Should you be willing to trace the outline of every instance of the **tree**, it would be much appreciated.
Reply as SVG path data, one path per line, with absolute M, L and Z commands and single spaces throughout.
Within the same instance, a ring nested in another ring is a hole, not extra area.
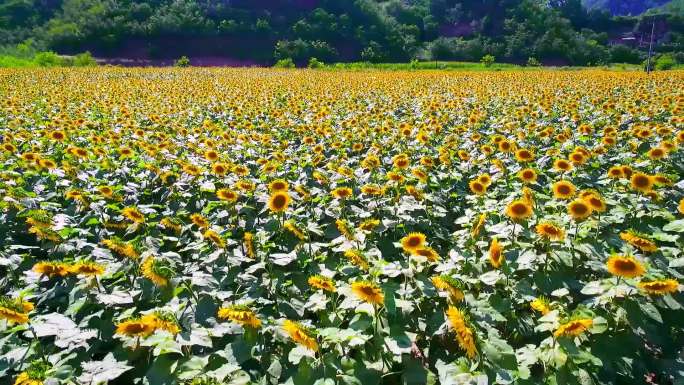
M 480 61 L 485 67 L 490 67 L 494 64 L 495 60 L 495 57 L 492 55 L 488 55 L 490 54 L 483 56 Z
M 191 64 L 189 58 L 186 56 L 182 56 L 174 62 L 174 66 L 177 67 L 189 67 Z

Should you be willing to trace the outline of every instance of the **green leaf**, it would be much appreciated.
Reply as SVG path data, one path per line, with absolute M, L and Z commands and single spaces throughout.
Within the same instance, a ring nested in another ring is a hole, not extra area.
M 663 323 L 663 320 L 661 315 L 657 308 L 651 303 L 649 302 L 639 302 L 639 306 L 644 313 L 652 319 L 658 322 L 659 323 Z
M 181 364 L 177 371 L 177 375 L 179 379 L 184 380 L 188 380 L 193 378 L 203 373 L 206 366 L 207 366 L 209 359 L 208 357 L 194 356 L 189 359 Z
M 422 385 L 427 383 L 427 370 L 423 366 L 417 359 L 411 358 L 406 354 L 403 358 L 402 363 L 404 368 L 402 374 L 402 383 L 405 385 Z
M 112 353 L 110 353 L 101 361 L 92 361 L 81 363 L 82 373 L 78 380 L 82 383 L 90 383 L 94 384 L 105 383 L 118 377 L 125 372 L 133 368 L 124 362 L 118 361 L 113 357 Z
M 498 366 L 505 369 L 513 370 L 517 369 L 517 362 L 514 350 L 506 341 L 498 337 L 495 332 L 490 331 L 487 338 L 484 342 L 483 351 L 488 360 Z
M 670 232 L 677 232 L 679 233 L 684 232 L 684 219 L 679 219 L 681 220 L 676 220 L 671 222 L 667 224 L 663 227 L 663 231 Z

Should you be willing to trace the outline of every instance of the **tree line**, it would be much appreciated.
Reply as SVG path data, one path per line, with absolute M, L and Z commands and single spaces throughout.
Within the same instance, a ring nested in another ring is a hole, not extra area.
M 684 62 L 684 18 L 681 13 L 668 11 L 668 6 L 640 16 L 613 16 L 604 9 L 586 9 L 579 0 L 264 0 L 4 0 L 0 6 L 0 46 L 11 47 L 21 43 L 65 54 L 90 51 L 96 56 L 165 58 L 182 56 L 222 56 L 266 64 L 289 58 L 296 63 L 306 63 L 313 57 L 323 61 L 407 62 L 414 59 L 476 61 L 489 54 L 504 62 L 523 63 L 534 61 L 549 64 L 596 65 L 612 62 L 637 63 L 643 62 L 651 28 L 655 26 L 658 53 L 668 53 L 675 61 Z

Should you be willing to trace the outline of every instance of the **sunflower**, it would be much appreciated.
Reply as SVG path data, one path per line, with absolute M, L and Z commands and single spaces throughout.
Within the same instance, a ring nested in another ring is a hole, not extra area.
M 203 238 L 208 239 L 213 242 L 216 246 L 220 248 L 224 248 L 225 246 L 225 242 L 223 238 L 216 232 L 212 230 L 208 229 L 210 230 L 207 230 L 202 234 Z
M 239 195 L 235 191 L 231 189 L 224 188 L 216 191 L 216 195 L 220 200 L 228 202 L 233 203 L 237 201 Z
M 138 317 L 136 318 L 130 318 L 117 324 L 115 333 L 119 335 L 142 337 L 146 337 L 152 334 L 156 329 L 156 321 L 150 317 Z
M 193 223 L 200 228 L 204 229 L 209 227 L 209 221 L 202 215 L 198 213 L 194 213 L 190 215 L 190 218 Z
M 316 340 L 316 336 L 313 330 L 304 326 L 298 322 L 293 321 L 289 320 L 285 320 L 283 324 L 283 329 L 290 337 L 294 341 L 299 344 L 304 346 L 309 349 L 313 351 L 318 351 L 319 347 Z
M 476 239 L 479 235 L 484 226 L 486 219 L 486 213 L 482 213 L 474 224 L 471 230 L 471 237 Z
M 623 169 L 619 166 L 612 166 L 614 167 L 610 167 L 607 173 L 608 177 L 612 179 L 619 179 L 624 177 Z
M 411 171 L 414 176 L 419 180 L 424 183 L 427 183 L 428 178 L 428 174 L 423 170 L 419 168 L 413 168 Z
M 291 200 L 290 196 L 287 192 L 283 191 L 277 191 L 272 194 L 269 199 L 268 204 L 269 209 L 273 212 L 278 213 L 284 212 L 290 204 Z
M 320 275 L 316 275 L 308 278 L 308 283 L 311 287 L 329 292 L 336 292 L 336 288 L 332 279 Z
M 403 250 L 408 253 L 411 254 L 415 253 L 416 251 L 424 246 L 426 241 L 426 236 L 419 232 L 411 232 L 400 240 L 401 245 Z
M 475 345 L 475 338 L 473 330 L 469 327 L 467 318 L 461 310 L 453 306 L 449 306 L 446 316 L 449 321 L 451 328 L 455 331 L 457 340 L 461 349 L 465 351 L 466 355 L 472 360 L 477 354 L 477 349 Z
M 476 180 L 482 184 L 486 187 L 487 187 L 492 183 L 492 179 L 490 175 L 486 174 L 482 174 L 478 176 Z
M 105 269 L 104 265 L 99 264 L 91 261 L 81 261 L 75 263 L 69 267 L 69 272 L 76 275 L 95 276 L 101 275 L 104 273 Z
M 289 190 L 289 183 L 286 181 L 282 179 L 276 179 L 269 183 L 268 188 L 271 193 L 280 192 L 280 191 L 285 192 Z
M 676 280 L 672 279 L 663 279 L 665 280 L 642 281 L 638 284 L 639 288 L 649 294 L 654 295 L 663 295 L 673 293 L 679 291 L 679 284 Z
M 412 254 L 417 255 L 419 255 L 424 257 L 428 259 L 427 260 L 431 262 L 435 262 L 439 260 L 440 258 L 439 254 L 433 248 L 424 246 L 424 247 L 419 248 Z
M 112 187 L 108 186 L 99 186 L 97 189 L 103 197 L 110 198 L 113 196 L 114 191 Z
M 591 190 L 585 190 L 580 193 L 580 199 L 584 200 L 592 209 L 593 211 L 601 213 L 606 211 L 607 207 L 605 201 L 598 192 Z
M 250 192 L 254 190 L 255 188 L 255 184 L 247 180 L 241 179 L 243 180 L 240 180 L 235 183 L 235 187 L 239 190 L 246 192 Z
M 246 166 L 240 165 L 234 165 L 231 170 L 233 173 L 241 177 L 243 177 L 249 174 L 250 170 Z
M 654 185 L 659 186 L 670 186 L 673 184 L 672 180 L 668 177 L 664 175 L 660 174 L 657 174 L 653 176 Z
M 339 187 L 337 188 L 336 188 L 331 192 L 332 196 L 336 198 L 337 199 L 347 199 L 352 196 L 353 192 L 351 188 L 345 187 Z
M 70 270 L 70 266 L 68 264 L 59 262 L 53 262 L 39 262 L 35 264 L 32 269 L 33 271 L 42 275 L 47 276 L 51 278 L 56 276 L 63 277 L 69 274 Z
M 682 198 L 679 202 L 678 206 L 678 210 L 680 214 L 684 214 L 684 198 Z
M 344 256 L 354 265 L 364 270 L 367 270 L 369 266 L 368 262 L 366 258 L 359 250 L 353 249 L 348 249 L 344 252 Z
M 359 226 L 360 229 L 366 231 L 373 231 L 376 227 L 380 225 L 380 220 L 372 218 L 371 218 L 364 220 Z
M 55 169 L 57 166 L 57 164 L 53 161 L 49 159 L 40 159 L 39 164 L 42 167 L 48 169 Z
M 566 200 L 571 198 L 575 195 L 576 187 L 569 181 L 562 180 L 557 182 L 552 185 L 552 191 L 555 198 L 560 199 Z
M 634 172 L 632 168 L 633 167 L 631 167 L 627 165 L 622 165 L 621 168 L 623 176 L 623 178 L 631 178 Z
M 341 234 L 348 240 L 354 240 L 354 230 L 349 224 L 347 221 L 341 218 L 339 218 L 335 220 L 336 227 L 340 233 Z
M 543 297 L 539 297 L 530 302 L 530 307 L 534 310 L 542 314 L 542 315 L 546 315 L 551 310 L 550 307 L 549 303 L 547 299 Z
M 160 177 L 163 183 L 169 185 L 174 183 L 178 179 L 178 175 L 173 172 L 169 171 L 161 174 Z
M 15 380 L 14 385 L 43 385 L 43 381 L 48 378 L 48 372 L 51 368 L 49 364 L 41 360 L 34 360 L 25 371 L 20 373 Z
M 15 299 L 3 296 L 0 299 L 0 319 L 4 319 L 12 323 L 23 324 L 28 322 L 29 318 L 28 313 L 35 307 L 30 302 L 26 302 L 20 299 Z
M 615 255 L 610 257 L 606 263 L 607 269 L 611 274 L 619 277 L 632 278 L 640 276 L 645 273 L 645 269 L 643 265 L 632 256 L 628 255 Z
M 658 249 L 656 244 L 650 240 L 631 231 L 629 231 L 620 233 L 620 238 L 624 241 L 644 252 L 648 253 L 657 251 Z
M 211 161 L 215 161 L 217 160 L 219 156 L 217 152 L 214 150 L 207 150 L 204 155 L 207 160 Z
M 383 189 L 380 187 L 376 185 L 372 184 L 368 184 L 361 187 L 361 192 L 366 195 L 378 196 L 383 194 Z
M 135 207 L 127 207 L 122 210 L 122 215 L 128 219 L 129 220 L 135 223 L 144 223 L 145 221 L 145 216 Z
M 515 152 L 515 158 L 520 162 L 529 162 L 533 160 L 534 160 L 534 153 L 531 151 L 527 149 L 520 149 Z
M 66 134 L 64 131 L 58 130 L 56 131 L 52 131 L 49 136 L 50 138 L 51 139 L 57 141 L 64 141 L 66 138 Z
M 503 249 L 499 242 L 497 238 L 493 238 L 492 242 L 490 243 L 490 247 L 488 253 L 490 264 L 495 268 L 499 268 L 505 260 L 503 253 Z
M 248 307 L 244 305 L 234 305 L 227 307 L 223 307 L 218 310 L 218 318 L 226 320 L 230 320 L 241 325 L 250 327 L 255 329 L 261 327 L 261 321 L 254 312 Z
M 532 208 L 529 202 L 525 200 L 513 200 L 507 207 L 505 212 L 508 217 L 515 221 L 522 220 L 526 219 L 532 216 L 533 212 Z
M 585 163 L 587 159 L 587 155 L 582 152 L 578 151 L 573 151 L 569 156 L 569 160 L 575 165 L 580 165 Z
M 555 241 L 561 241 L 565 239 L 565 230 L 561 227 L 553 223 L 549 222 L 542 222 L 536 225 L 535 229 L 538 235 L 542 238 L 546 240 Z
M 140 319 L 144 321 L 153 325 L 155 330 L 164 330 L 176 336 L 181 330 L 178 324 L 178 320 L 176 318 L 172 313 L 163 311 L 157 311 L 146 315 Z
M 405 154 L 397 154 L 393 159 L 393 166 L 398 169 L 405 169 L 409 167 L 410 163 L 410 162 L 407 155 Z
M 593 326 L 593 319 L 584 319 L 577 319 L 566 322 L 559 326 L 554 333 L 554 337 L 569 336 L 577 336 L 581 334 Z
M 507 153 L 512 151 L 513 149 L 513 144 L 510 142 L 506 140 L 501 140 L 498 144 L 498 148 L 500 152 Z
M 639 172 L 633 174 L 630 179 L 632 189 L 639 191 L 643 193 L 646 193 L 652 190 L 654 184 L 654 180 L 651 176 L 644 173 Z
M 366 281 L 358 281 L 351 284 L 351 288 L 353 293 L 360 299 L 371 304 L 376 305 L 382 304 L 384 301 L 384 295 L 382 291 L 378 286 L 373 283 Z
M 528 187 L 526 185 L 522 190 L 522 200 L 523 200 L 529 204 L 530 206 L 534 206 L 535 200 L 535 192 Z
M 160 222 L 160 223 L 164 228 L 172 231 L 177 234 L 181 233 L 183 223 L 178 219 L 177 218 L 165 217 Z
M 221 176 L 225 175 L 228 171 L 229 170 L 229 166 L 225 163 L 217 162 L 212 165 L 212 172 L 217 175 Z
M 518 178 L 524 182 L 525 183 L 532 183 L 536 182 L 537 178 L 537 174 L 536 171 L 530 168 L 525 168 L 518 172 Z
M 285 230 L 286 230 L 292 234 L 297 238 L 302 241 L 307 239 L 307 236 L 296 226 L 294 222 L 287 220 L 289 221 L 285 221 L 284 226 Z
M 139 252 L 135 246 L 129 243 L 123 241 L 117 237 L 111 237 L 113 238 L 103 240 L 102 243 L 108 248 L 116 253 L 120 255 L 134 260 L 139 258 Z
M 667 151 L 666 151 L 662 148 L 658 147 L 650 149 L 647 153 L 647 156 L 652 160 L 657 160 L 665 158 L 667 155 Z
M 473 180 L 469 182 L 469 187 L 471 191 L 472 192 L 477 195 L 484 195 L 486 192 L 487 187 L 478 180 Z
M 253 259 L 256 258 L 256 254 L 254 246 L 254 234 L 250 232 L 245 232 L 243 236 L 243 243 L 245 250 L 245 252 L 248 257 Z
M 168 286 L 169 280 L 173 275 L 170 264 L 166 259 L 157 259 L 151 256 L 150 256 L 142 263 L 141 268 L 143 276 L 149 279 L 157 286 Z
M 578 221 L 583 220 L 589 217 L 592 213 L 592 207 L 583 200 L 577 199 L 568 204 L 567 209 L 568 214 L 575 220 Z
M 456 302 L 462 301 L 464 298 L 464 294 L 461 289 L 462 285 L 461 282 L 447 275 L 443 275 L 439 276 L 435 276 L 431 278 L 431 281 L 436 288 L 441 291 L 448 293 L 452 299 Z

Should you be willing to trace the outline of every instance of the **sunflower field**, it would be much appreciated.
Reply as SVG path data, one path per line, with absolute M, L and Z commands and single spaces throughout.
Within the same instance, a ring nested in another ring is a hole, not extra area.
M 0 70 L 0 385 L 113 384 L 279 384 L 352 385 L 397 384 L 684 384 L 684 203 L 684 72 L 534 71 L 504 72 L 411 72 L 248 69 L 96 69 Z

